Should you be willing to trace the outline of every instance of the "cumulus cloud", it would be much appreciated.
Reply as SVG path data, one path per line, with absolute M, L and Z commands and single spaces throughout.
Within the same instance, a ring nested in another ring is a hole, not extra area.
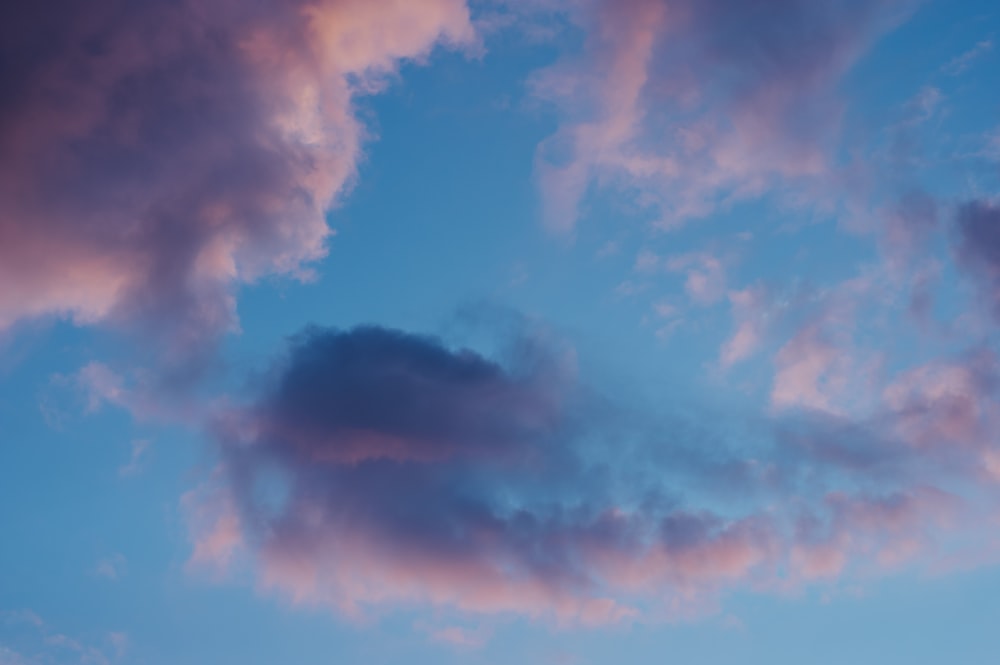
M 323 216 L 352 179 L 366 131 L 353 112 L 357 95 L 374 91 L 402 59 L 423 58 L 437 44 L 467 44 L 475 36 L 462 0 L 372 3 L 359 0 L 296 0 L 292 2 L 145 2 L 61 0 L 54 4 L 6 3 L 0 14 L 3 101 L 0 105 L 0 330 L 21 319 L 50 315 L 67 316 L 80 323 L 109 322 L 140 328 L 174 351 L 183 351 L 237 325 L 234 286 L 272 274 L 307 277 L 309 263 L 323 256 L 330 231 Z
M 769 443 L 758 445 L 699 437 L 680 424 L 640 427 L 580 385 L 559 354 L 529 337 L 495 359 L 438 340 L 373 326 L 344 331 L 312 327 L 294 338 L 287 353 L 261 378 L 256 398 L 218 413 L 213 425 L 223 461 L 215 477 L 185 498 L 195 544 L 190 566 L 221 572 L 243 563 L 252 566 L 260 588 L 300 603 L 329 606 L 350 614 L 385 605 L 432 605 L 480 613 L 508 612 L 582 624 L 627 620 L 652 609 L 687 612 L 718 591 L 734 587 L 781 587 L 865 567 L 895 567 L 920 554 L 964 513 L 963 497 L 937 484 L 977 477 L 969 471 L 994 443 L 956 449 L 908 440 L 914 405 L 938 404 L 943 390 L 933 376 L 919 382 L 901 375 L 900 384 L 924 386 L 908 393 L 886 392 L 886 407 L 870 420 L 851 422 L 824 410 L 788 423 Z M 949 404 L 940 402 L 938 432 L 964 434 L 966 408 L 953 424 Z M 922 460 L 964 460 L 953 478 Z M 975 382 L 961 399 L 986 402 L 985 384 Z M 736 506 L 725 501 L 734 490 L 741 497 Z M 814 372 L 803 370 L 803 382 L 815 382 Z
M 345 331 L 314 329 L 302 334 L 272 376 L 260 400 L 248 408 L 222 415 L 215 426 L 223 447 L 232 492 L 200 502 L 216 515 L 199 531 L 195 558 L 211 566 L 214 553 L 231 558 L 232 526 L 238 524 L 240 540 L 258 550 L 260 585 L 284 592 L 300 602 L 330 604 L 348 612 L 384 602 L 427 602 L 481 612 L 511 611 L 585 623 L 618 620 L 635 612 L 609 593 L 607 586 L 636 588 L 646 576 L 713 583 L 714 574 L 739 576 L 763 561 L 767 528 L 751 522 L 732 523 L 708 513 L 651 508 L 648 516 L 613 501 L 599 476 L 606 452 L 596 441 L 588 454 L 585 432 L 601 429 L 581 407 L 571 374 L 558 358 L 525 342 L 502 364 L 467 350 L 451 350 L 436 340 L 376 327 Z
M 573 228 L 590 187 L 614 187 L 650 211 L 658 225 L 669 227 L 708 214 L 720 206 L 832 175 L 844 103 L 835 92 L 838 82 L 875 38 L 900 20 L 911 2 L 808 2 L 797 0 L 769 2 L 654 0 L 570 4 L 569 21 L 586 35 L 582 55 L 562 60 L 534 77 L 534 93 L 552 102 L 562 119 L 559 129 L 539 147 L 536 162 L 546 218 L 551 227 L 565 231 Z

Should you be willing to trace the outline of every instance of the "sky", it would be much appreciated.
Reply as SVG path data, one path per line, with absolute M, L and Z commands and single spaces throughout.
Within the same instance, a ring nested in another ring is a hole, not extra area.
M 0 650 L 0 665 L 620 664 L 996 664 L 1000 570 L 1000 6 L 980 0 L 62 0 L 0 5 Z

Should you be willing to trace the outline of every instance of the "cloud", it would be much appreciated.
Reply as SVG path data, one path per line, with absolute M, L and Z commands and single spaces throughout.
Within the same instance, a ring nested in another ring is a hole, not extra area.
M 904 373 L 884 389 L 884 399 L 898 416 L 897 426 L 901 438 L 914 446 L 989 446 L 1000 426 L 1000 411 L 995 400 L 1000 383 L 1000 370 L 994 353 L 984 350 L 961 362 L 936 361 L 919 366 Z
M 728 295 L 736 331 L 726 340 L 719 352 L 719 365 L 721 369 L 726 370 L 747 359 L 758 349 L 762 342 L 772 317 L 770 312 L 771 304 L 769 295 L 763 287 L 759 285 L 735 291 L 731 291 Z
M 801 576 L 807 579 L 839 576 L 855 559 L 866 559 L 880 567 L 892 567 L 913 557 L 926 546 L 934 528 L 948 523 L 961 506 L 956 497 L 936 489 L 918 487 L 909 491 L 892 493 L 878 497 L 830 492 L 824 499 L 829 517 L 825 524 L 809 519 L 802 520 L 790 558 Z
M 305 453 L 319 460 L 351 464 L 380 459 L 399 461 L 426 461 L 470 455 L 479 456 L 509 455 L 519 445 L 552 429 L 559 405 L 543 384 L 552 368 L 526 367 L 519 376 L 506 374 L 501 367 L 471 352 L 452 353 L 431 340 L 374 327 L 357 329 L 344 334 L 307 331 L 292 352 L 279 385 L 255 423 L 255 434 L 264 440 L 283 441 L 309 447 Z
M 686 292 L 693 301 L 701 305 L 710 305 L 722 298 L 725 292 L 726 280 L 725 265 L 720 258 L 706 252 L 694 252 L 671 257 L 666 262 L 666 269 L 673 272 L 679 272 L 685 274 L 685 280 L 684 287 Z
M 827 339 L 819 325 L 813 325 L 802 328 L 778 353 L 775 360 L 778 368 L 771 394 L 771 405 L 777 408 L 786 408 L 797 406 L 820 410 L 832 410 L 834 395 L 843 391 L 844 353 Z
M 946 64 L 942 67 L 942 71 L 952 76 L 956 76 L 964 72 L 977 60 L 991 51 L 993 47 L 993 43 L 992 39 L 985 39 L 978 42 L 966 51 L 954 57 Z
M 97 575 L 113 581 L 117 581 L 126 574 L 127 568 L 127 560 L 121 553 L 114 553 L 99 560 L 96 565 L 93 572 Z
M 598 441 L 588 454 L 585 438 L 603 427 L 558 358 L 526 339 L 501 364 L 468 350 L 451 350 L 436 340 L 370 326 L 347 331 L 311 329 L 296 338 L 286 359 L 275 369 L 261 399 L 246 409 L 222 414 L 216 424 L 233 491 L 199 503 L 217 514 L 197 535 L 194 559 L 210 566 L 217 551 L 223 567 L 232 556 L 232 525 L 237 523 L 241 544 L 257 550 L 260 586 L 284 593 L 298 602 L 328 604 L 350 613 L 388 602 L 425 602 L 478 612 L 515 612 L 586 624 L 620 620 L 636 611 L 605 592 L 605 586 L 637 588 L 645 578 L 712 584 L 716 576 L 739 577 L 766 559 L 767 530 L 753 520 L 732 522 L 704 512 L 690 513 L 665 507 L 644 514 L 612 501 L 599 477 L 604 454 Z
M 24 665 L 29 662 L 20 654 L 5 646 L 0 645 L 0 665 Z
M 136 439 L 131 442 L 131 450 L 128 462 L 120 466 L 118 470 L 119 475 L 124 477 L 137 475 L 145 468 L 151 443 L 148 439 Z
M 53 663 L 72 663 L 80 665 L 109 665 L 116 661 L 116 654 L 121 655 L 127 638 L 124 633 L 110 632 L 98 643 L 84 641 L 61 632 L 30 610 L 0 611 L 0 665 L 43 665 Z M 6 645 L 12 644 L 13 648 Z
M 885 216 L 883 235 L 881 242 L 890 262 L 901 265 L 927 254 L 925 250 L 929 237 L 938 228 L 939 214 L 937 201 L 923 191 L 914 190 L 906 193 L 892 209 Z
M 573 228 L 591 188 L 616 189 L 631 201 L 650 210 L 656 224 L 667 228 L 706 215 L 723 205 L 832 176 L 843 105 L 836 92 L 838 82 L 875 38 L 902 20 L 911 2 L 809 2 L 794 0 L 767 3 L 734 1 L 636 0 L 570 4 L 568 20 L 586 36 L 580 56 L 564 59 L 537 74 L 532 84 L 535 95 L 552 103 L 560 120 L 559 130 L 540 145 L 535 161 L 549 227 L 565 232 Z
M 974 200 L 965 204 L 958 210 L 956 222 L 957 232 L 957 259 L 960 266 L 978 279 L 984 296 L 994 316 L 1000 320 L 1000 206 L 989 200 Z
M 129 399 L 129 392 L 125 385 L 125 379 L 105 364 L 97 361 L 90 361 L 74 374 L 71 380 L 86 396 L 86 412 L 95 412 L 99 410 L 106 404 L 117 406 L 124 406 Z M 64 381 L 63 377 L 59 377 L 59 381 Z
M 489 630 L 482 626 L 474 629 L 457 625 L 449 625 L 438 627 L 421 624 L 415 626 L 427 633 L 431 641 L 458 649 L 475 649 L 484 645 L 491 636 Z
M 462 0 L 373 3 L 357 0 L 296 0 L 292 2 L 142 2 L 62 0 L 46 8 L 8 4 L 0 13 L 4 68 L 0 81 L 4 94 L 0 115 L 0 330 L 28 317 L 67 316 L 79 323 L 105 322 L 143 330 L 173 353 L 182 353 L 236 326 L 235 287 L 275 273 L 308 279 L 310 263 L 324 256 L 330 231 L 323 215 L 352 182 L 366 131 L 354 113 L 357 96 L 376 91 L 401 60 L 424 58 L 436 44 L 469 44 L 475 36 Z
M 734 588 L 780 588 L 859 570 L 891 570 L 934 549 L 939 536 L 969 513 L 954 488 L 989 481 L 976 470 L 988 448 L 929 446 L 909 437 L 914 399 L 935 400 L 941 392 L 929 378 L 915 394 L 886 392 L 885 407 L 866 420 L 848 420 L 827 407 L 811 351 L 789 366 L 805 392 L 793 404 L 817 408 L 774 421 L 773 440 L 758 445 L 701 435 L 682 420 L 644 424 L 633 410 L 612 405 L 586 388 L 553 349 L 526 334 L 493 358 L 428 337 L 370 326 L 347 330 L 309 328 L 293 339 L 288 350 L 259 381 L 255 398 L 218 412 L 211 428 L 220 445 L 222 465 L 205 485 L 184 497 L 195 545 L 189 567 L 221 574 L 249 565 L 259 588 L 299 604 L 327 606 L 352 615 L 383 607 L 430 605 L 474 613 L 513 613 L 565 623 L 603 624 L 665 612 L 692 613 L 717 593 Z M 796 347 L 823 349 L 818 330 L 807 328 Z M 950 424 L 948 404 L 942 404 L 942 429 Z M 899 383 L 917 385 L 904 374 Z

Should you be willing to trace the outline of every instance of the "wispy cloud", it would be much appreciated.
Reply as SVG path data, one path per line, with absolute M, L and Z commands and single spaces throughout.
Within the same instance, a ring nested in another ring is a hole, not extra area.
M 534 94 L 551 102 L 561 123 L 557 132 L 540 144 L 535 161 L 549 226 L 565 232 L 574 228 L 590 188 L 611 189 L 651 210 L 657 224 L 667 229 L 738 202 L 832 177 L 844 103 L 835 90 L 839 81 L 876 37 L 897 24 L 906 11 L 906 2 L 785 2 L 769 4 L 720 1 L 706 2 L 644 0 L 569 4 L 568 20 L 587 34 L 582 54 L 566 57 L 534 77 Z
M 315 328 L 304 331 L 259 387 L 257 400 L 219 413 L 213 426 L 224 464 L 212 481 L 184 500 L 195 521 L 193 565 L 224 571 L 241 563 L 255 571 L 258 587 L 304 604 L 329 606 L 353 615 L 375 606 L 419 603 L 474 613 L 516 613 L 563 623 L 604 624 L 672 612 L 670 599 L 690 598 L 689 611 L 716 594 L 734 588 L 783 588 L 866 569 L 890 570 L 922 558 L 986 506 L 968 502 L 985 478 L 976 469 L 991 445 L 981 436 L 995 421 L 996 362 L 958 358 L 942 371 L 918 369 L 896 377 L 865 415 L 839 409 L 841 394 L 854 384 L 839 379 L 857 360 L 826 338 L 828 320 L 805 326 L 778 354 L 773 402 L 779 409 L 766 440 L 750 448 L 721 436 L 708 453 L 683 420 L 660 422 L 595 396 L 544 347 L 529 342 L 502 362 L 425 337 L 373 327 L 344 331 Z M 738 506 L 722 509 L 723 485 L 741 496 Z M 964 380 L 976 365 L 982 368 L 976 381 Z
M 978 42 L 972 47 L 966 51 L 954 57 L 942 67 L 942 71 L 950 75 L 955 76 L 962 74 L 973 65 L 975 61 L 979 59 L 992 50 L 994 45 L 992 39 L 985 39 Z
M 127 568 L 127 560 L 121 553 L 113 553 L 111 555 L 101 558 L 94 567 L 94 574 L 112 581 L 116 581 L 122 578 L 126 574 Z
M 148 439 L 136 439 L 131 442 L 131 449 L 129 459 L 126 463 L 119 467 L 118 471 L 120 476 L 125 477 L 134 476 L 140 473 L 145 467 L 151 443 Z

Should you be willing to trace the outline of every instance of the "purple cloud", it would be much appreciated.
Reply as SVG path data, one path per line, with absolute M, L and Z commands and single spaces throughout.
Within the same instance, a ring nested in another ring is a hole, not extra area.
M 957 220 L 958 239 L 957 244 L 959 264 L 979 280 L 986 300 L 995 316 L 1000 320 L 1000 207 L 990 201 L 972 201 L 962 206 L 958 211 Z
M 375 5 L 357 0 L 297 0 L 293 2 L 141 2 L 62 0 L 44 7 L 9 3 L 0 12 L 3 101 L 0 105 L 0 330 L 22 319 L 49 315 L 70 316 L 78 322 L 111 322 L 142 330 L 173 352 L 182 352 L 236 325 L 234 287 L 274 273 L 307 278 L 309 263 L 323 257 L 330 232 L 323 215 L 351 182 L 365 133 L 353 110 L 355 96 L 375 90 L 400 59 L 422 57 L 438 43 L 468 43 L 474 35 L 462 0 Z
M 990 450 L 988 441 L 926 440 L 912 435 L 919 417 L 925 431 L 960 437 L 977 435 L 996 417 L 987 384 L 967 382 L 964 364 L 916 371 L 888 391 L 878 416 L 860 422 L 820 412 L 774 429 L 775 442 L 756 447 L 699 432 L 681 422 L 644 424 L 635 412 L 619 419 L 619 411 L 577 383 L 557 354 L 536 342 L 523 342 L 501 362 L 424 337 L 372 326 L 346 331 L 312 328 L 293 339 L 288 353 L 265 374 L 251 403 L 219 412 L 212 427 L 222 452 L 221 474 L 185 498 L 195 545 L 191 566 L 224 571 L 240 564 L 252 565 L 259 586 L 300 603 L 326 605 L 351 614 L 387 604 L 428 604 L 475 612 L 512 612 L 567 622 L 602 623 L 668 610 L 681 597 L 697 606 L 718 591 L 734 587 L 780 588 L 866 566 L 895 567 L 924 552 L 937 534 L 969 514 L 949 483 L 985 482 L 974 468 Z M 966 390 L 955 414 L 950 389 Z
M 655 500 L 642 512 L 616 502 L 603 474 L 609 451 L 604 442 L 586 443 L 587 438 L 606 429 L 555 357 L 529 344 L 502 365 L 467 350 L 450 350 L 434 339 L 369 326 L 344 332 L 312 328 L 296 338 L 285 360 L 274 369 L 260 399 L 250 407 L 223 414 L 217 425 L 232 491 L 200 502 L 195 564 L 228 563 L 237 547 L 232 528 L 238 523 L 239 539 L 257 549 L 260 585 L 275 588 L 302 602 L 330 604 L 349 612 L 380 602 L 431 602 L 473 611 L 512 611 L 553 616 L 562 621 L 603 622 L 627 617 L 635 611 L 610 592 L 619 587 L 639 589 L 645 575 L 686 584 L 714 584 L 717 576 L 738 577 L 765 561 L 771 535 L 762 519 L 731 520 L 702 511 L 688 512 Z M 215 519 L 203 519 L 215 505 Z
M 553 103 L 561 119 L 560 129 L 540 146 L 536 160 L 547 221 L 554 229 L 571 230 L 590 187 L 614 187 L 651 212 L 657 225 L 669 228 L 734 202 L 776 191 L 825 191 L 836 178 L 836 154 L 844 105 L 836 90 L 838 82 L 877 36 L 901 21 L 912 2 L 808 2 L 793 0 L 773 2 L 637 0 L 629 2 L 578 3 L 567 13 L 586 35 L 583 53 L 577 59 L 564 59 L 535 76 L 535 94 Z
M 254 426 L 255 436 L 283 454 L 340 464 L 352 464 L 386 459 L 399 462 L 444 461 L 457 457 L 508 457 L 523 445 L 531 445 L 550 435 L 560 422 L 559 394 L 545 383 L 552 368 L 524 367 L 514 374 L 470 351 L 451 352 L 434 340 L 371 326 L 342 333 L 317 329 L 302 333 L 293 347 L 276 385 L 258 408 Z

